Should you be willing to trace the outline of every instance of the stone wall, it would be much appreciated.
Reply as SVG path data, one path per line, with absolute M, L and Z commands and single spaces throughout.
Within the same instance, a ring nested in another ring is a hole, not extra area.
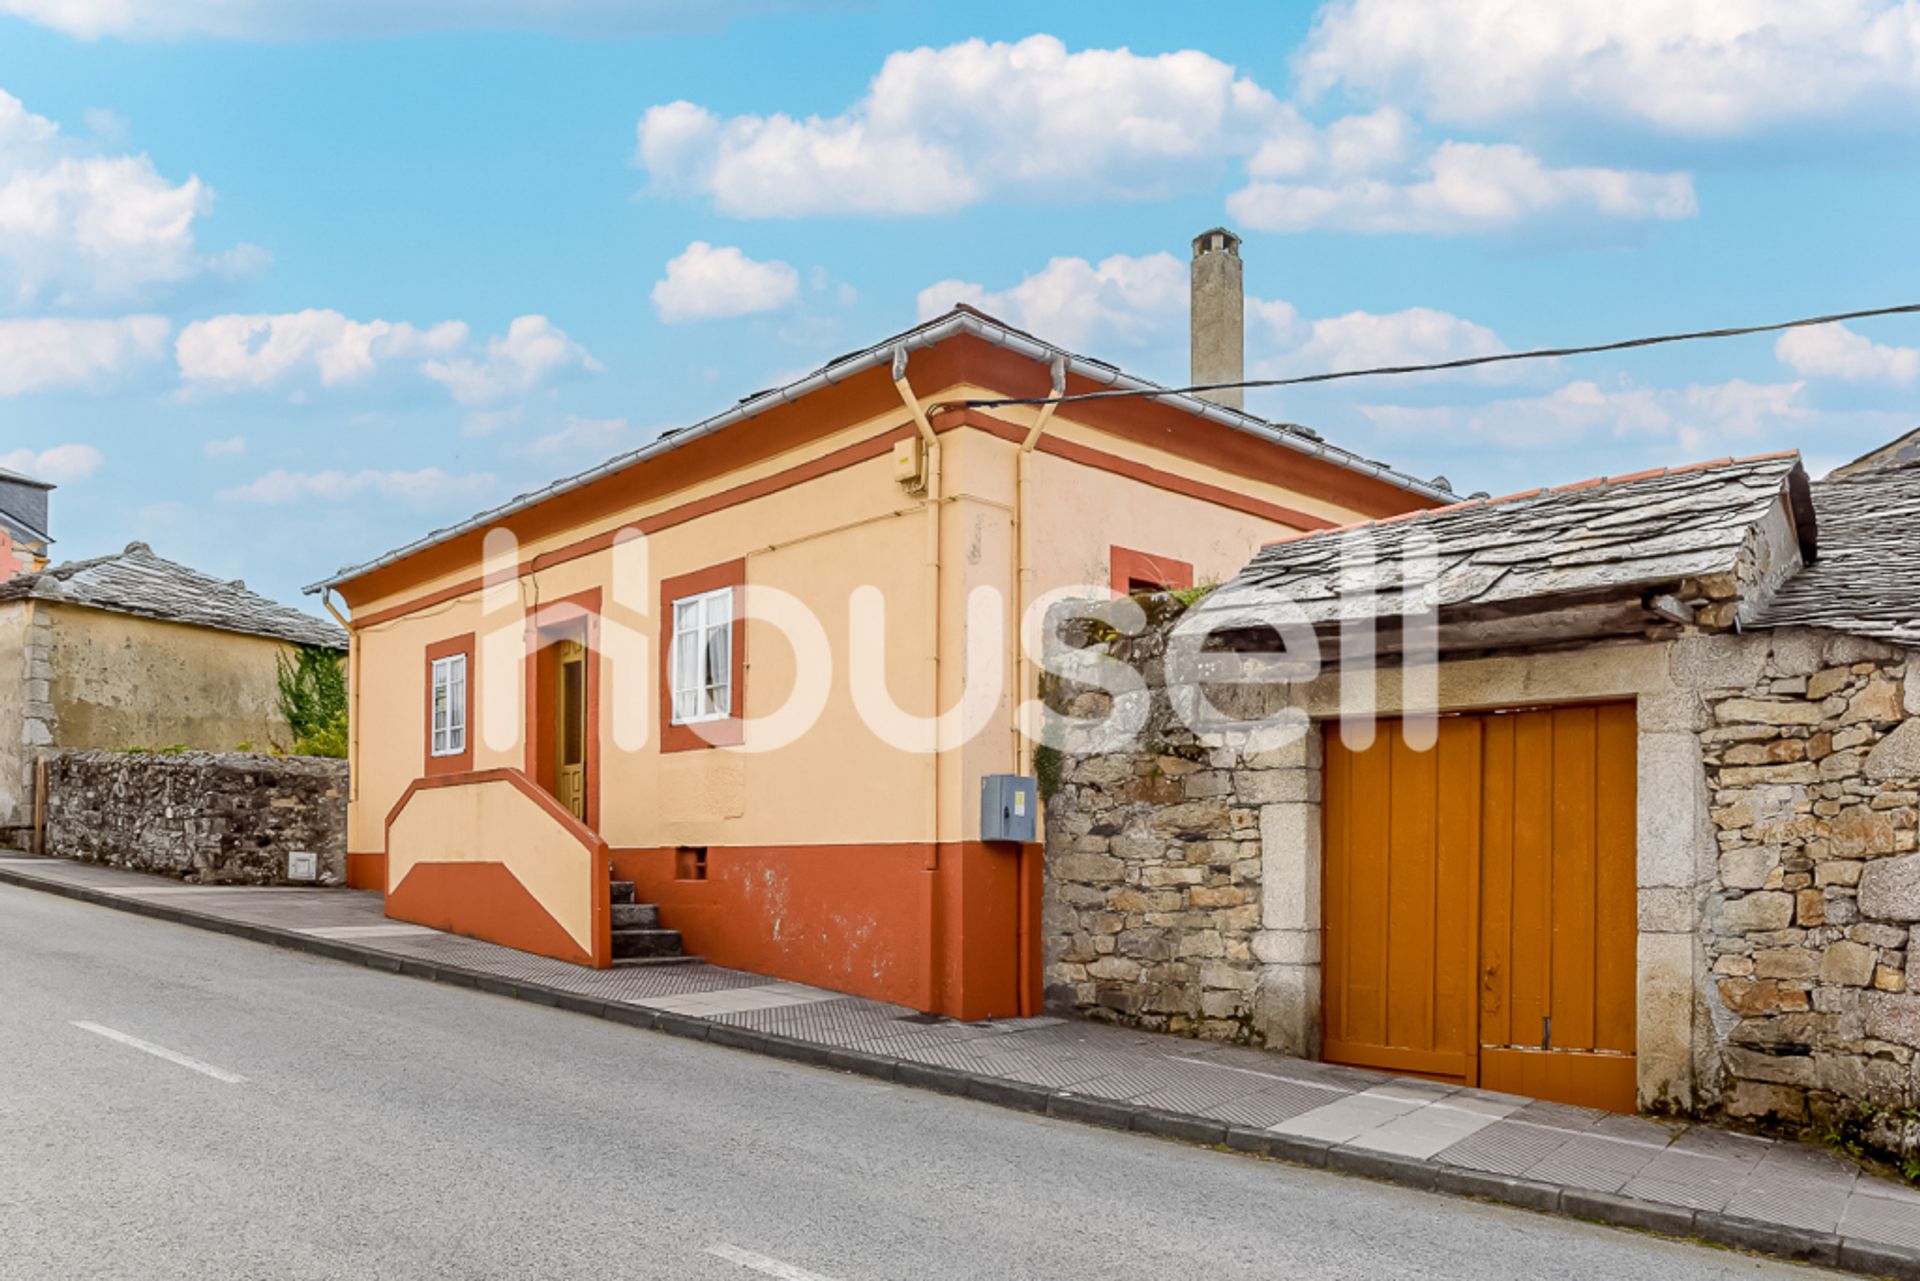
M 1174 716 L 1161 676 L 1166 630 L 1178 606 L 1162 597 L 1155 626 L 1134 637 L 1114 637 L 1107 648 L 1143 676 L 1152 705 L 1138 745 L 1111 752 L 1085 752 L 1064 757 L 1058 785 L 1048 798 L 1043 920 L 1046 997 L 1049 1008 L 1090 1018 L 1232 1042 L 1266 1042 L 1261 1025 L 1272 995 L 1261 990 L 1266 961 L 1275 960 L 1263 934 L 1262 827 L 1286 821 L 1299 801 L 1318 800 L 1318 764 L 1305 744 L 1259 753 L 1228 745 L 1206 746 Z M 1107 693 L 1052 683 L 1047 696 L 1072 716 L 1098 716 L 1111 705 Z
M 1788 629 L 1728 646 L 1714 686 L 1701 690 L 1708 714 L 1700 736 L 1718 848 L 1717 889 L 1705 919 L 1729 1113 L 1825 1125 L 1861 1104 L 1895 1110 L 1920 1100 L 1920 983 L 1920 856 L 1916 849 L 1916 806 L 1920 799 L 1920 667 L 1894 648 L 1843 635 Z
M 89 751 L 60 753 L 49 760 L 47 854 L 174 876 L 198 883 L 286 884 L 287 853 L 298 850 L 317 853 L 322 883 L 342 884 L 345 874 L 348 769 L 346 761 L 233 753 L 154 754 Z

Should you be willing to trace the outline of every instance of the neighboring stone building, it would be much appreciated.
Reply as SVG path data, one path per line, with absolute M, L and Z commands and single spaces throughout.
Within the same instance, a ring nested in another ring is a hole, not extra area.
M 118 554 L 59 566 L 0 582 L 0 844 L 19 843 L 32 824 L 35 760 L 65 749 L 183 748 L 216 751 L 289 745 L 290 735 L 278 707 L 275 659 L 297 644 L 346 650 L 342 629 L 251 592 L 244 583 L 219 580 L 157 556 L 140 542 Z
M 1092 727 L 1071 732 L 1048 817 L 1045 935 L 1049 1003 L 1084 1015 L 1572 1101 L 1803 1122 L 1866 1106 L 1897 1110 L 1920 1101 L 1920 663 L 1919 466 L 1895 466 L 1811 485 L 1791 454 L 1539 491 L 1276 543 L 1197 607 L 1142 628 L 1104 604 L 1104 621 L 1071 623 L 1049 668 L 1113 685 L 1089 652 L 1140 673 L 1152 704 L 1136 747 L 1091 751 Z M 1342 736 L 1338 717 L 1366 707 L 1398 716 L 1412 675 L 1399 655 L 1427 644 L 1439 719 Z M 1376 687 L 1299 665 L 1310 636 L 1332 666 L 1346 620 L 1375 624 Z M 1204 661 L 1223 651 L 1248 668 L 1233 687 L 1217 669 L 1198 681 L 1164 652 L 1205 639 Z M 1121 700 L 1070 679 L 1048 691 L 1054 707 L 1092 718 Z M 1250 742 L 1248 720 L 1282 713 L 1305 727 L 1289 741 Z

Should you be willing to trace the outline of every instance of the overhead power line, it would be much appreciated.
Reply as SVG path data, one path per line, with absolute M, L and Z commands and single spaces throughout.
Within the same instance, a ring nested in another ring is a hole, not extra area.
M 1622 351 L 1665 344 L 1759 334 L 1868 318 L 1920 313 L 1920 303 L 1810 317 L 1773 323 L 1648 336 L 1592 345 L 1540 349 L 1469 357 L 1434 363 L 1386 366 L 1326 372 L 1283 378 L 1201 384 L 1177 388 L 1110 389 L 1059 396 L 1058 403 L 1124 398 L 1152 398 L 1220 390 L 1274 388 L 1358 378 L 1448 371 L 1513 362 Z M 969 408 L 989 408 L 1012 405 L 1040 405 L 1057 398 L 1042 397 L 971 399 L 960 403 Z

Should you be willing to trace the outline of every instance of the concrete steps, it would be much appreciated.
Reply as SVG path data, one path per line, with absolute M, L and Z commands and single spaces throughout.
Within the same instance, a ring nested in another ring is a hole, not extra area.
M 635 902 L 635 883 L 613 879 L 610 883 L 611 929 L 611 955 L 614 966 L 685 964 L 699 959 L 685 954 L 682 937 L 678 931 L 661 927 L 658 905 Z

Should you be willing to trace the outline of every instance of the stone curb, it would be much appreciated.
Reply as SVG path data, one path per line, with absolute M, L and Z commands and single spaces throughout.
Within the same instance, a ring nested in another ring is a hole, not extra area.
M 1490 1173 L 1263 1130 L 949 1068 L 801 1040 L 772 1033 L 506 979 L 483 971 L 398 956 L 361 944 L 240 922 L 180 907 L 42 879 L 0 865 L 1 883 L 393 973 L 486 992 L 644 1029 L 1073 1122 L 1261 1156 L 1302 1167 L 1320 1168 L 1417 1189 L 1679 1238 L 1693 1238 L 1769 1256 L 1903 1281 L 1920 1281 L 1920 1250 L 1805 1231 L 1755 1220 Z

